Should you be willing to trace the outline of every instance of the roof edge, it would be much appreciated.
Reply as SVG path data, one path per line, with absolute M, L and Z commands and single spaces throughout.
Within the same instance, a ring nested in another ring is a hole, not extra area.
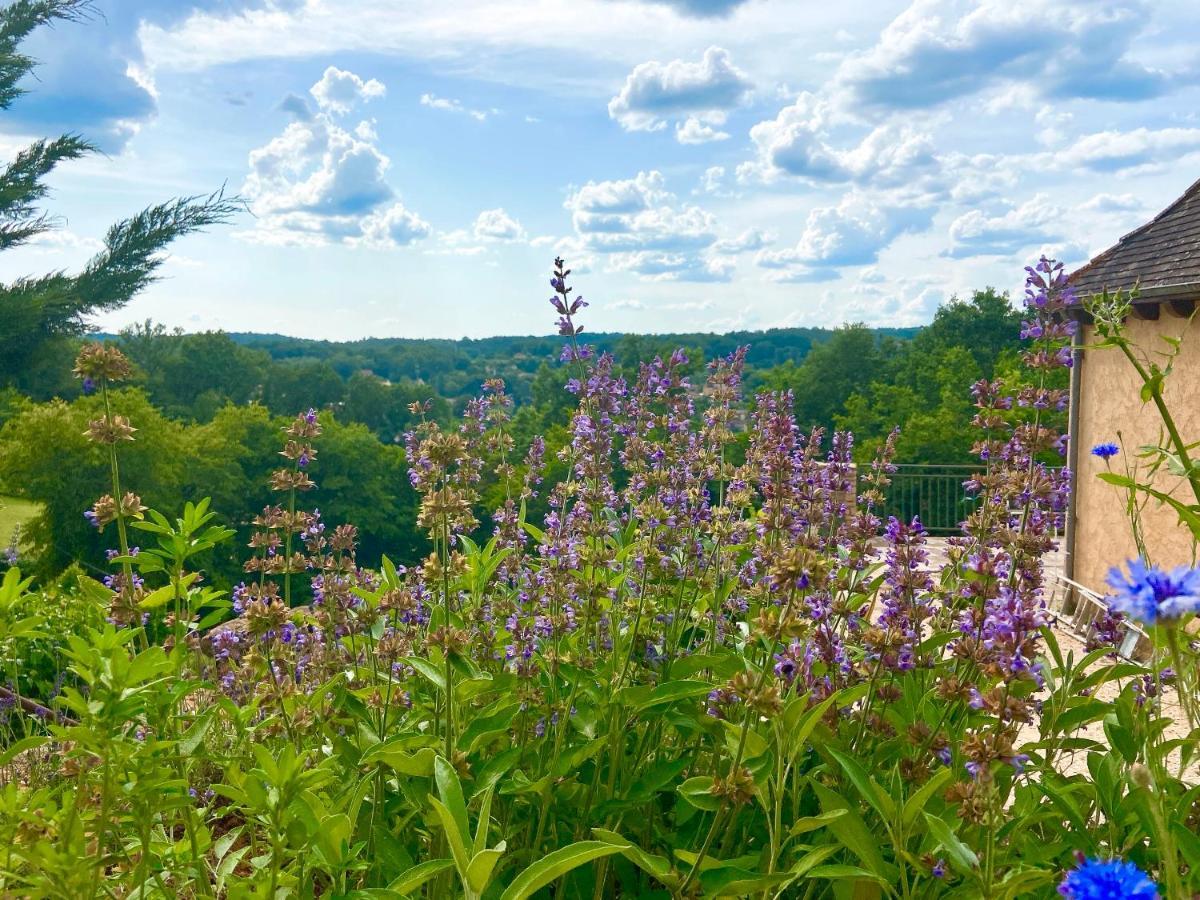
M 1098 254 L 1073 272 L 1068 277 L 1069 283 L 1073 283 L 1082 276 L 1084 276 L 1098 263 L 1105 260 L 1121 248 L 1129 240 L 1139 235 L 1152 227 L 1186 201 L 1200 191 L 1200 178 L 1194 182 L 1174 201 L 1147 222 L 1123 235 L 1110 247 Z M 1142 294 L 1146 294 L 1152 289 L 1146 288 Z M 1165 288 L 1174 286 L 1159 286 Z

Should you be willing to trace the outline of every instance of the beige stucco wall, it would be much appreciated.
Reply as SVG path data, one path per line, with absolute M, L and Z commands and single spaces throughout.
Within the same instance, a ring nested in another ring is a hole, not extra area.
M 1103 592 L 1107 570 L 1136 554 L 1125 510 L 1125 491 L 1101 481 L 1095 476 L 1106 469 L 1103 461 L 1089 453 L 1094 445 L 1112 440 L 1132 455 L 1139 446 L 1158 443 L 1162 422 L 1153 403 L 1142 404 L 1139 396 L 1140 380 L 1119 349 L 1085 350 L 1080 374 L 1074 579 L 1087 587 Z M 1147 353 L 1167 348 L 1160 335 L 1184 337 L 1182 349 L 1166 387 L 1165 398 L 1186 443 L 1200 441 L 1200 317 L 1190 325 L 1163 308 L 1157 321 L 1128 319 L 1128 335 Z M 1147 547 L 1153 562 L 1162 566 L 1193 562 L 1194 545 L 1189 530 L 1180 524 L 1174 511 L 1151 498 L 1143 513 Z M 1160 472 L 1154 486 L 1186 501 L 1195 502 L 1189 487 L 1179 477 Z M 1085 343 L 1096 342 L 1092 327 L 1084 328 Z M 1122 455 L 1109 461 L 1114 471 L 1122 471 Z M 1191 456 L 1200 456 L 1200 447 Z

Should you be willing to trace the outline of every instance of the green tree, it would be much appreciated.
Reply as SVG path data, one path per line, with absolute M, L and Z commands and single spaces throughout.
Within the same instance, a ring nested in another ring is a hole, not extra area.
M 875 374 L 883 358 L 876 333 L 862 323 L 846 324 L 835 330 L 829 340 L 815 345 L 799 365 L 790 361 L 763 374 L 761 385 L 768 390 L 790 390 L 794 393 L 796 416 L 803 430 L 819 426 L 829 430 L 834 426 L 835 416 L 843 411 L 848 398 Z
M 87 316 L 121 307 L 154 280 L 165 247 L 180 236 L 229 219 L 240 203 L 219 192 L 210 195 L 179 198 L 148 208 L 112 226 L 104 238 L 104 248 L 75 275 L 59 272 L 21 278 L 0 287 L 0 384 L 28 385 L 44 356 L 61 354 L 64 343 L 87 330 Z M 94 152 L 96 147 L 78 135 L 68 134 L 53 139 L 39 140 L 20 152 L 0 173 L 0 250 L 15 248 L 53 227 L 53 219 L 39 207 L 48 190 L 45 179 L 58 165 Z M 17 0 L 0 10 L 0 109 L 8 109 L 25 90 L 19 84 L 34 69 L 35 61 L 20 52 L 20 45 L 36 28 L 58 22 L 72 22 L 86 18 L 92 6 L 85 0 Z
M 99 536 L 82 515 L 99 496 L 111 490 L 111 475 L 105 449 L 84 437 L 89 421 L 102 416 L 103 401 L 97 396 L 79 398 L 70 403 L 60 400 L 26 407 L 0 428 L 0 491 L 38 502 L 43 509 L 30 524 L 27 535 L 43 573 L 58 571 L 74 560 L 103 559 L 103 550 L 116 545 L 111 527 Z M 113 403 L 138 428 L 134 440 L 121 446 L 122 479 L 128 489 L 140 495 L 146 505 L 170 511 L 178 509 L 187 495 L 195 454 L 181 424 L 165 417 L 141 390 L 131 389 L 113 393 Z
M 264 403 L 274 412 L 287 415 L 292 415 L 309 407 L 322 408 L 341 403 L 345 395 L 346 385 L 328 362 L 312 359 L 280 361 L 269 369 L 264 387 Z

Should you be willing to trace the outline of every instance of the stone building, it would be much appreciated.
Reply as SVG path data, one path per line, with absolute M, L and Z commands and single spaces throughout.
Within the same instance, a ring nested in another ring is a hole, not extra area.
M 1161 419 L 1153 403 L 1144 403 L 1140 398 L 1141 381 L 1129 361 L 1117 349 L 1085 349 L 1096 340 L 1095 328 L 1081 303 L 1083 299 L 1102 292 L 1139 290 L 1127 322 L 1128 334 L 1144 354 L 1157 354 L 1170 348 L 1161 337 L 1182 338 L 1181 349 L 1166 383 L 1164 396 L 1185 442 L 1200 442 L 1200 316 L 1194 316 L 1200 296 L 1200 185 L 1199 181 L 1153 220 L 1121 238 L 1117 243 L 1071 275 L 1071 283 L 1082 300 L 1076 313 L 1081 323 L 1071 383 L 1070 463 L 1075 473 L 1075 488 L 1066 537 L 1065 575 L 1085 587 L 1103 593 L 1109 568 L 1137 555 L 1125 511 L 1126 496 L 1122 490 L 1099 480 L 1096 475 L 1105 470 L 1105 462 L 1089 452 L 1096 444 L 1115 442 L 1134 460 L 1139 447 L 1159 443 L 1163 433 Z M 1142 511 L 1146 542 L 1156 565 L 1192 564 L 1195 547 L 1190 531 L 1180 523 L 1176 511 L 1151 499 Z M 1192 505 L 1197 501 L 1183 478 L 1162 471 L 1153 480 L 1155 486 Z M 1113 470 L 1124 470 L 1121 455 L 1110 460 Z M 1192 452 L 1193 458 L 1200 457 L 1199 445 Z

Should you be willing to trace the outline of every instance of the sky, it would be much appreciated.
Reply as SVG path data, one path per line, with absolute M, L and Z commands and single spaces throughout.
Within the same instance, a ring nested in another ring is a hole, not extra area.
M 929 322 L 940 303 L 989 285 L 1019 295 L 1024 266 L 1044 253 L 1076 266 L 1164 208 L 1200 176 L 1200 15 L 1195 0 L 865 0 L 852 3 L 772 0 L 98 0 L 92 20 L 38 31 L 25 49 L 41 63 L 26 95 L 0 116 L 0 153 L 9 158 L 28 140 L 72 130 L 91 138 L 104 151 L 56 170 L 47 206 L 60 228 L 0 258 L 0 280 L 80 266 L 96 251 L 109 224 L 154 202 L 223 188 L 247 201 L 235 221 L 174 243 L 160 281 L 128 305 L 93 322 L 108 331 L 148 319 L 187 330 L 261 331 L 342 340 L 369 336 L 452 337 L 547 333 L 554 328 L 548 277 L 554 255 L 567 258 L 589 330 L 651 332 L 832 326 L 849 321 L 905 326 Z

